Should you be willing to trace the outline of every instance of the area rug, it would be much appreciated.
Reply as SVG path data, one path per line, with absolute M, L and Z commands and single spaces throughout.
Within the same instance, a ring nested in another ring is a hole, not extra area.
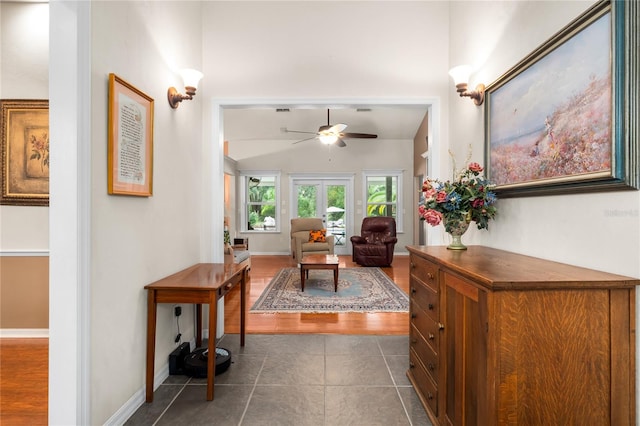
M 334 292 L 333 272 L 329 270 L 310 270 L 308 279 L 305 279 L 305 291 L 301 292 L 300 277 L 300 270 L 296 268 L 283 268 L 274 277 L 253 306 L 250 312 L 279 312 L 298 313 L 302 312 L 317 313 L 366 312 L 408 312 L 409 302 L 408 296 L 379 268 L 375 267 L 361 268 L 339 268 L 338 292 Z

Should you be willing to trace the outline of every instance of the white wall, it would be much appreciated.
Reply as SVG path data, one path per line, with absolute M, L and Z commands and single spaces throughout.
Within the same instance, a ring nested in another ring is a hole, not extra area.
M 640 278 L 640 191 L 615 192 L 505 199 L 498 201 L 498 217 L 487 232 L 478 230 L 464 237 L 468 241 L 543 258 L 609 272 Z M 468 2 L 451 2 L 451 16 L 460 16 L 461 20 L 451 20 L 451 38 L 452 66 L 464 63 L 474 64 L 480 68 L 471 81 L 473 88 L 478 82 L 491 83 L 592 5 L 593 1 L 519 2 Z M 483 160 L 483 109 L 475 107 L 468 99 L 451 100 L 450 116 L 452 145 L 459 158 L 464 158 L 467 143 L 472 143 L 476 160 Z M 640 314 L 636 297 L 636 324 Z M 636 389 L 639 384 L 636 372 Z M 640 359 L 637 352 L 636 366 Z
M 346 148 L 327 146 L 313 141 L 292 146 L 292 141 L 263 141 L 273 149 L 277 146 L 283 148 L 278 152 L 257 155 L 237 161 L 237 170 L 278 170 L 281 174 L 280 184 L 281 198 L 287 204 L 283 207 L 286 213 L 280 215 L 281 227 L 281 234 L 265 233 L 247 233 L 242 235 L 250 237 L 251 251 L 290 254 L 290 213 L 289 173 L 329 173 L 354 174 L 354 200 L 356 204 L 354 214 L 353 235 L 359 235 L 363 215 L 362 211 L 366 201 L 363 197 L 363 187 L 362 170 L 404 170 L 402 192 L 404 212 L 399 213 L 403 216 L 404 226 L 403 233 L 399 234 L 395 252 L 406 252 L 405 245 L 412 244 L 413 236 L 413 191 L 413 167 L 412 162 L 413 140 L 377 140 L 373 143 L 365 139 L 348 139 Z M 234 149 L 243 150 L 243 145 L 255 143 L 255 141 L 230 143 L 229 154 L 233 157 Z
M 640 278 L 640 191 L 615 192 L 503 199 L 498 202 L 498 217 L 490 226 L 490 232 L 478 231 L 473 236 L 475 241 L 487 245 L 543 258 Z M 480 67 L 472 79 L 473 87 L 478 82 L 491 83 L 536 48 L 591 6 L 594 2 L 563 1 L 559 2 L 471 2 L 452 2 L 452 16 L 472 16 L 473 19 L 452 20 L 450 29 L 452 60 L 452 66 L 462 63 L 473 63 Z M 472 143 L 475 159 L 484 161 L 483 108 L 475 107 L 469 99 L 452 99 L 450 114 L 452 144 L 459 160 L 464 158 L 468 143 Z
M 91 424 L 103 424 L 131 398 L 138 396 L 144 381 L 144 356 L 146 301 L 145 284 L 209 256 L 208 211 L 223 185 L 208 187 L 208 175 L 220 165 L 208 144 L 219 124 L 209 119 L 210 102 L 217 98 L 394 98 L 433 97 L 441 100 L 442 112 L 433 124 L 440 128 L 441 156 L 434 160 L 445 170 L 449 164 L 446 154 L 450 140 L 460 159 L 472 142 L 476 160 L 483 160 L 483 110 L 456 96 L 446 70 L 465 61 L 482 65 L 476 78 L 489 83 L 585 9 L 590 2 L 207 2 L 122 2 L 92 2 L 91 35 L 92 72 L 91 135 L 92 153 L 90 220 L 91 269 L 89 283 L 81 283 L 91 288 Z M 638 209 L 639 197 L 637 192 L 500 200 L 500 216 L 487 232 L 471 232 L 469 241 L 639 277 L 638 218 L 607 216 L 607 209 Z M 156 99 L 154 150 L 154 196 L 146 199 L 106 195 L 107 73 L 114 72 Z M 185 66 L 203 69 L 205 76 L 195 100 L 186 102 L 175 112 L 165 102 L 167 86 L 180 84 L 172 69 Z M 163 366 L 172 347 L 176 328 L 168 305 L 159 310 L 156 368 Z
M 211 96 L 226 98 L 233 97 L 303 98 L 394 97 L 444 96 L 448 61 L 448 2 L 328 2 L 324 1 L 256 2 L 205 2 L 203 6 L 204 26 L 204 61 L 205 73 L 211 82 L 207 89 Z
M 176 86 L 183 93 L 183 87 L 176 70 L 187 67 L 201 69 L 201 20 L 186 18 L 200 16 L 200 2 L 92 2 L 92 81 L 91 142 L 92 146 L 91 177 L 91 388 L 92 424 L 102 424 L 132 397 L 140 394 L 145 378 L 145 358 L 147 293 L 142 286 L 200 261 L 202 168 L 202 149 L 201 98 L 183 102 L 176 110 L 171 109 L 166 99 L 168 86 Z M 154 125 L 153 196 L 149 198 L 107 195 L 107 155 L 108 75 L 111 71 L 154 99 Z M 156 374 L 166 366 L 177 332 L 172 306 L 162 304 L 158 309 L 156 360 Z M 193 305 L 185 305 L 180 322 L 184 340 L 193 338 Z
M 49 17 L 48 4 L 40 3 L 14 3 L 0 2 L 0 99 L 49 99 L 48 74 L 49 45 L 48 40 Z M 0 209 L 0 251 L 47 251 L 49 247 L 48 233 L 49 225 L 49 208 L 45 206 L 10 206 L 2 205 Z M 28 31 L 29 37 L 24 35 Z
M 248 99 L 285 99 L 295 105 L 295 100 L 322 99 L 405 99 L 428 98 L 437 99 L 442 109 L 447 109 L 449 86 L 448 75 L 448 2 L 206 2 L 203 6 L 207 24 L 204 28 L 204 71 L 210 81 L 206 93 L 216 98 L 237 100 Z M 278 237 L 252 236 L 252 249 L 274 244 L 288 252 L 288 234 L 286 230 Z M 411 242 L 412 196 L 406 196 L 405 231 L 409 239 L 398 245 L 404 251 L 404 244 Z M 433 126 L 439 130 L 439 141 L 446 147 L 448 143 L 447 115 L 441 114 Z M 406 165 L 405 185 L 412 185 L 411 150 Z M 363 163 L 371 154 L 351 149 L 351 158 Z M 349 167 L 332 165 L 329 170 L 345 170 L 359 173 L 363 166 Z M 361 189 L 358 179 L 354 188 L 356 199 L 361 198 Z M 305 168 L 296 166 L 282 168 L 283 172 L 293 168 Z M 350 140 L 350 146 L 357 146 L 357 140 Z M 313 171 L 326 170 L 325 165 Z M 283 174 L 284 189 L 288 185 Z M 283 223 L 288 222 L 288 217 L 282 217 Z M 258 168 L 265 169 L 261 160 Z M 250 168 L 243 163 L 240 168 Z M 296 160 L 300 165 L 305 160 Z

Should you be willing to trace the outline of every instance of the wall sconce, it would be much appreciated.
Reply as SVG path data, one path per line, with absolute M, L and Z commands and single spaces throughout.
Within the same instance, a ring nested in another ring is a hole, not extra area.
M 193 69 L 184 69 L 179 71 L 184 83 L 186 94 L 182 94 L 177 91 L 175 87 L 170 87 L 168 90 L 168 101 L 172 109 L 176 109 L 183 100 L 191 100 L 195 96 L 198 84 L 203 75 L 201 72 Z
M 469 77 L 471 73 L 471 66 L 467 65 L 463 65 L 452 68 L 449 72 L 449 74 L 453 79 L 460 97 L 471 97 L 474 101 L 475 105 L 483 105 L 485 88 L 484 84 L 477 84 L 475 91 L 468 91 L 467 89 Z

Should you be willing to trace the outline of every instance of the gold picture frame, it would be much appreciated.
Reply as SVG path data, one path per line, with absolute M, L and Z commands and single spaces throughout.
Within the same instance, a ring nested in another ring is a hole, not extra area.
M 2 188 L 0 198 L 0 205 L 45 206 L 49 206 L 49 100 L 13 100 L 0 100 L 1 120 L 0 130 L 1 138 Z
M 111 72 L 109 78 L 108 137 L 108 193 L 114 195 L 126 195 L 148 197 L 152 195 L 153 167 L 153 134 L 154 100 L 144 93 Z

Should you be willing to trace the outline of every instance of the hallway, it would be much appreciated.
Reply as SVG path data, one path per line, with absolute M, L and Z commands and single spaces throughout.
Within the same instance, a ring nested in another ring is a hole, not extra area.
M 153 425 L 219 425 L 250 426 L 259 425 L 326 426 L 356 425 L 369 426 L 405 425 L 424 426 L 431 424 L 405 374 L 408 367 L 408 336 L 294 334 L 280 335 L 248 335 L 245 347 L 240 350 L 238 334 L 225 334 L 218 345 L 231 351 L 233 362 L 229 369 L 215 377 L 215 397 L 213 401 L 206 401 L 206 379 L 194 379 L 184 376 L 171 376 L 156 390 L 153 403 L 142 405 L 126 424 L 130 426 Z

